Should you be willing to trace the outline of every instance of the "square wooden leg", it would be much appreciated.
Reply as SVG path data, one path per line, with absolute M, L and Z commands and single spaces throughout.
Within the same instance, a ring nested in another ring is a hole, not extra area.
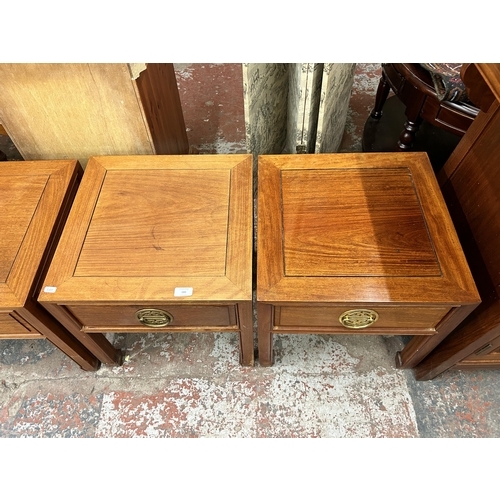
M 268 304 L 259 304 L 257 306 L 258 328 L 258 344 L 259 362 L 261 366 L 268 367 L 273 365 L 273 350 L 272 346 L 273 342 L 272 325 L 272 306 Z
M 240 363 L 244 366 L 254 366 L 254 345 L 253 322 L 253 306 L 251 302 L 243 302 L 238 304 L 240 328 Z

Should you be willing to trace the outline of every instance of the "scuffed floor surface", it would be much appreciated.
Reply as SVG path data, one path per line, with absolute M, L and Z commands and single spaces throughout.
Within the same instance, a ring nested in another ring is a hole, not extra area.
M 6 341 L 2 343 L 3 353 L 9 350 L 9 344 L 23 344 L 27 354 L 20 353 L 17 361 L 4 354 L 1 369 L 2 383 L 0 395 L 3 407 L 0 428 L 1 436 L 55 437 L 417 437 L 419 433 L 405 374 L 390 367 L 386 341 L 382 338 L 345 338 L 309 335 L 276 337 L 276 366 L 248 368 L 239 366 L 236 334 L 151 334 L 147 335 L 117 335 L 115 340 L 126 347 L 128 360 L 122 367 L 105 367 L 95 373 L 85 373 L 45 341 Z
M 500 437 L 498 372 L 447 372 L 434 381 L 415 382 L 412 372 L 396 370 L 393 366 L 394 353 L 403 346 L 399 338 L 391 337 L 312 335 L 282 335 L 274 337 L 276 361 L 273 367 L 241 367 L 238 362 L 237 335 L 224 333 L 193 334 L 116 335 L 114 341 L 126 350 L 127 360 L 122 367 L 104 367 L 93 373 L 84 372 L 46 341 L 2 341 L 0 361 L 0 437 L 111 437 L 134 438 L 197 437 L 381 438 L 448 437 Z

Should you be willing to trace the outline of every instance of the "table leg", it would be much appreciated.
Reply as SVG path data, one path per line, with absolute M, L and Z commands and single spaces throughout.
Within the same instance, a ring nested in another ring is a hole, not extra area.
M 106 338 L 102 333 L 95 333 L 89 334 L 81 330 L 81 325 L 76 322 L 73 318 L 63 312 L 56 304 L 44 304 L 45 309 L 57 320 L 82 344 L 101 362 L 105 364 L 109 364 L 119 366 L 123 363 L 123 352 L 119 349 L 114 347 Z
M 257 305 L 258 340 L 259 365 L 266 367 L 272 366 L 273 362 L 273 352 L 272 345 L 273 341 L 272 326 L 272 305 L 259 303 Z
M 240 331 L 240 363 L 244 366 L 254 366 L 254 346 L 253 323 L 253 307 L 252 302 L 242 302 L 238 304 Z
M 68 356 L 84 370 L 89 371 L 95 371 L 99 369 L 100 363 L 96 356 L 92 353 L 84 346 L 65 328 L 53 319 L 47 312 L 37 305 L 28 304 L 24 311 L 20 314 L 51 342 Z
M 423 121 L 419 118 L 414 121 L 408 119 L 405 123 L 403 130 L 400 135 L 398 143 L 399 150 L 403 151 L 407 151 L 412 149 L 416 134 L 418 131 L 422 122 Z
M 396 354 L 396 367 L 405 369 L 414 368 L 434 350 L 477 306 L 476 303 L 471 305 L 463 305 L 456 311 L 446 317 L 439 326 L 437 333 L 427 336 L 414 336 L 404 348 L 404 349 Z
M 380 119 L 382 115 L 382 110 L 385 103 L 387 99 L 390 89 L 390 87 L 386 79 L 384 74 L 382 73 L 381 79 L 380 79 L 376 94 L 375 104 L 370 116 L 375 119 Z

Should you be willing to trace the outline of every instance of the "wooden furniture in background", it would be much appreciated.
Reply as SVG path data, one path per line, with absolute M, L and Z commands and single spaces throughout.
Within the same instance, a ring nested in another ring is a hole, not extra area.
M 37 303 L 36 299 L 78 186 L 82 171 L 81 166 L 75 161 L 53 161 L 3 162 L 0 167 L 0 339 L 31 339 L 46 338 L 58 347 L 85 370 L 95 370 L 100 366 L 97 359 Z
M 102 333 L 109 332 L 132 332 L 136 333 L 201 331 L 240 332 L 241 364 L 254 365 L 252 289 L 252 155 L 215 155 L 92 157 L 89 161 L 73 206 L 38 300 L 103 363 L 120 364 L 122 354 L 110 344 Z
M 482 299 L 481 305 L 426 358 L 416 368 L 415 373 L 417 380 L 429 380 L 451 368 L 500 368 L 500 177 L 499 173 L 500 141 L 500 64 L 471 64 L 463 66 L 461 75 L 471 99 L 482 109 L 437 177 Z
M 412 368 L 477 306 L 479 297 L 430 163 L 425 153 L 369 153 L 339 154 L 314 155 L 271 155 L 258 157 L 257 304 L 259 358 L 261 366 L 269 366 L 273 363 L 272 340 L 275 333 L 303 333 L 390 335 L 413 335 L 412 339 L 398 355 L 397 364 L 403 368 Z
M 405 107 L 406 120 L 397 145 L 401 151 L 407 151 L 411 149 L 417 132 L 423 121 L 462 137 L 478 113 L 478 109 L 470 104 L 440 101 L 429 73 L 417 63 L 383 63 L 382 68 L 382 75 L 377 91 L 375 105 L 371 113 L 372 118 L 379 119 L 382 115 L 382 110 L 390 90 L 392 89 L 398 99 L 402 101 Z
M 172 154 L 187 154 L 189 148 L 173 65 L 164 63 L 140 65 L 122 64 L 0 64 L 0 120 L 14 144 L 25 160 L 77 158 L 85 169 L 89 156 L 96 155 Z

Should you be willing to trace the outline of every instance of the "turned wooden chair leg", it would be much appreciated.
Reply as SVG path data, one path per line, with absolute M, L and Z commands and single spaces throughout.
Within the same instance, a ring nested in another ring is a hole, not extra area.
M 375 119 L 380 119 L 382 115 L 382 110 L 388 96 L 390 90 L 390 86 L 387 81 L 384 74 L 382 74 L 377 90 L 375 104 L 370 116 Z
M 404 128 L 399 137 L 398 146 L 399 150 L 403 151 L 407 151 L 412 149 L 416 134 L 418 131 L 422 122 L 422 118 L 417 118 L 414 122 L 409 119 L 405 122 Z

